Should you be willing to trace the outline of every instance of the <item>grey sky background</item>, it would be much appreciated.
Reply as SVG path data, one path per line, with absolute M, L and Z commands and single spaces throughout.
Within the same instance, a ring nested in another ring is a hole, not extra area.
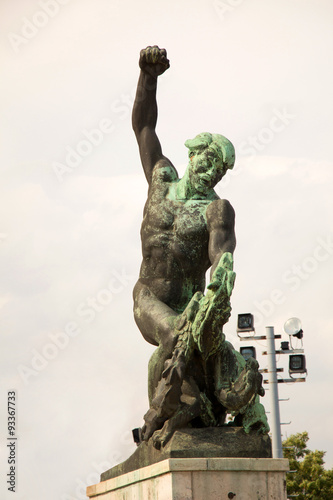
M 158 93 L 159 115 L 158 132 L 164 152 L 182 172 L 188 159 L 184 141 L 203 131 L 222 133 L 236 145 L 237 163 L 217 188 L 218 195 L 229 200 L 236 211 L 237 248 L 235 254 L 236 285 L 232 298 L 233 314 L 224 332 L 237 349 L 240 345 L 236 333 L 237 313 L 254 312 L 257 334 L 264 334 L 265 326 L 275 326 L 276 333 L 282 333 L 284 322 L 294 315 L 302 320 L 308 375 L 306 384 L 279 384 L 280 397 L 290 401 L 280 403 L 281 415 L 283 437 L 306 429 L 310 434 L 309 448 L 326 450 L 326 467 L 333 467 L 332 393 L 332 272 L 333 268 L 332 191 L 332 22 L 333 6 L 329 0 L 280 0 L 160 1 L 52 0 L 1 0 L 0 9 L 2 40 L 1 117 L 2 159 L 0 242 L 1 264 L 0 314 L 2 325 L 1 369 L 1 471 L 8 472 L 6 441 L 6 391 L 17 390 L 17 433 L 18 439 L 17 500 L 70 500 L 84 498 L 85 485 L 98 482 L 99 473 L 127 458 L 134 450 L 130 429 L 141 425 L 147 406 L 147 364 L 153 348 L 142 339 L 132 317 L 132 290 L 138 275 L 141 257 L 139 231 L 147 189 L 129 119 L 139 71 L 139 50 L 154 43 L 167 49 L 172 67 L 160 78 Z M 265 369 L 265 341 L 256 345 L 260 366 Z M 1 498 L 13 498 L 1 474 Z M 281 356 L 278 363 L 288 378 L 288 356 Z M 269 393 L 261 400 L 269 412 Z

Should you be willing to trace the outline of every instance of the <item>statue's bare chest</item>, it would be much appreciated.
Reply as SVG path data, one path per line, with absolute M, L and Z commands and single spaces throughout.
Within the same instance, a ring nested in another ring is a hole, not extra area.
M 176 200 L 170 199 L 167 195 L 167 190 L 151 194 L 146 204 L 142 228 L 142 236 L 152 237 L 160 235 L 161 240 L 167 239 L 177 240 L 179 244 L 193 241 L 198 243 L 200 239 L 201 244 L 205 244 L 208 237 L 206 215 L 205 215 L 207 207 L 211 202 L 207 200 Z

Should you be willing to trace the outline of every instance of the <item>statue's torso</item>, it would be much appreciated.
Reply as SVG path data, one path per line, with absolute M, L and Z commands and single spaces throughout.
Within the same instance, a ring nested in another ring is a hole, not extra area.
M 204 291 L 205 281 L 205 274 L 210 265 L 208 254 L 208 243 L 209 237 L 205 212 L 212 200 L 177 200 L 173 195 L 175 183 L 165 182 L 151 185 L 145 208 L 141 231 L 143 259 L 140 274 L 140 280 L 148 285 L 153 293 L 162 301 L 177 310 L 182 310 L 186 305 L 190 297 L 198 290 Z

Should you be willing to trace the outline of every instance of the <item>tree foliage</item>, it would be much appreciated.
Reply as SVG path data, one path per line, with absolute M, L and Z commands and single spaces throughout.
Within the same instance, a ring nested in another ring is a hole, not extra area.
M 324 469 L 324 458 L 325 452 L 316 450 L 312 451 L 307 448 L 307 444 L 309 437 L 307 431 L 289 436 L 283 443 L 284 453 L 284 457 L 289 459 L 290 470 L 296 472 L 291 472 L 287 474 L 287 488 L 288 498 L 294 498 L 297 500 L 333 500 L 333 469 L 327 470 Z

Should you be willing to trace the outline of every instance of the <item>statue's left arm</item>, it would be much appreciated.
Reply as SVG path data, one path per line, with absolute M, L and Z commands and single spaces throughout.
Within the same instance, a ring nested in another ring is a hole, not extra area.
M 209 205 L 206 212 L 207 221 L 207 225 L 209 233 L 209 245 L 208 249 L 209 253 L 209 258 L 212 266 L 211 271 L 211 277 L 223 254 L 227 252 L 233 254 L 236 244 L 236 240 L 234 227 L 235 223 L 235 213 L 233 208 L 227 200 L 216 200 Z

